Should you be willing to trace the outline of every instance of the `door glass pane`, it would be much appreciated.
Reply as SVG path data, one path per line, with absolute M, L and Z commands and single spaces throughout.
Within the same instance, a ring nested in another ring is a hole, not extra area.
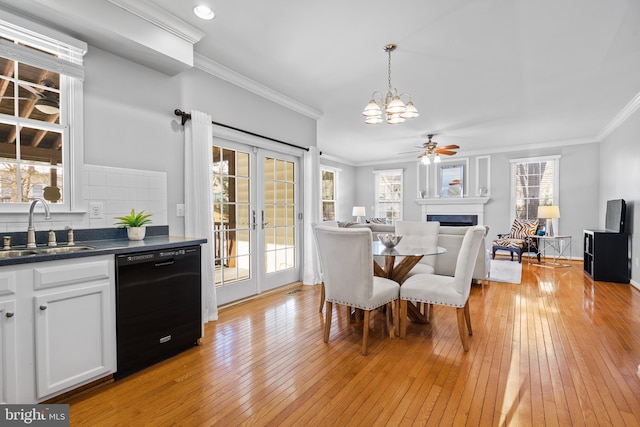
M 265 217 L 270 219 L 265 227 L 265 273 L 273 273 L 296 267 L 295 252 L 295 164 L 290 161 L 266 157 L 264 163 L 264 197 Z
M 250 278 L 251 253 L 250 212 L 249 153 L 214 146 L 212 150 L 213 172 L 214 230 L 214 260 L 216 272 L 216 286 L 226 286 L 235 282 Z M 243 177 L 238 177 L 239 172 Z

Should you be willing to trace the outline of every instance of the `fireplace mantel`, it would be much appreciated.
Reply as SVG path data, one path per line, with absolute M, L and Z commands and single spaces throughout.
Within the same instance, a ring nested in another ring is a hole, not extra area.
M 453 214 L 474 215 L 478 215 L 478 224 L 484 225 L 484 205 L 489 201 L 489 197 L 469 197 L 467 198 L 461 197 L 459 198 L 428 198 L 416 199 L 416 203 L 422 207 L 422 221 L 427 221 L 427 215 L 442 215 Z
M 421 205 L 459 205 L 476 204 L 483 205 L 487 203 L 490 197 L 448 197 L 446 198 L 424 198 L 416 199 L 416 204 Z

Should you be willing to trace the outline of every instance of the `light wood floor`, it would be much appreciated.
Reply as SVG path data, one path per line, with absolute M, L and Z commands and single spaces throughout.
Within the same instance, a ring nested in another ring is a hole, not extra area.
M 318 312 L 319 286 L 291 288 L 221 310 L 219 322 L 207 324 L 202 345 L 132 376 L 67 400 L 71 405 L 71 425 L 112 426 L 284 425 L 299 426 L 332 425 L 559 426 L 640 426 L 640 380 L 637 373 L 640 362 L 640 293 L 628 285 L 593 282 L 582 273 L 582 264 L 575 261 L 572 268 L 549 269 L 523 263 L 523 279 L 520 285 L 494 282 L 472 288 L 470 306 L 473 329 L 469 353 L 464 352 L 458 336 L 455 309 L 436 306 L 431 325 L 409 324 L 406 340 L 388 338 L 382 314 L 372 316 L 369 356 L 360 355 L 361 329 L 358 324 L 349 324 L 344 309 L 334 313 L 329 344 L 322 342 L 323 316 Z

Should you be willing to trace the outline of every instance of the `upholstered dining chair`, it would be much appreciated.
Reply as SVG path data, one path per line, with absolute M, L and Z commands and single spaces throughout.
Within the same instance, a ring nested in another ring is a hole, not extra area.
M 372 310 L 387 305 L 387 323 L 390 337 L 394 336 L 399 311 L 396 305 L 399 295 L 399 284 L 389 279 L 374 276 L 373 271 L 372 234 L 369 228 L 346 229 L 317 225 L 314 230 L 315 237 L 317 241 L 322 269 L 325 289 L 326 307 L 324 334 L 324 343 L 328 342 L 331 328 L 333 303 L 339 304 L 364 311 L 363 336 L 361 351 L 363 355 L 367 354 L 370 314 Z M 393 326 L 390 322 L 391 312 L 394 316 Z
M 396 225 L 395 231 L 397 235 L 401 235 L 403 240 L 403 244 L 408 244 L 412 247 L 416 247 L 429 248 L 438 246 L 438 236 L 440 224 L 438 221 L 398 221 Z M 404 280 L 416 274 L 422 273 L 431 274 L 435 273 L 435 268 L 436 256 L 424 256 L 407 274 Z M 396 257 L 396 263 L 398 263 L 400 257 Z
M 531 237 L 537 232 L 538 226 L 538 220 L 519 219 L 515 219 L 513 223 L 509 234 L 498 234 L 498 239 L 493 240 L 492 245 L 492 256 L 494 259 L 497 250 L 510 251 L 512 262 L 514 253 L 518 255 L 518 262 L 521 263 L 522 259 L 522 252 L 534 250 L 538 253 L 535 240 Z M 538 261 L 540 261 L 540 255 L 538 254 Z
M 320 299 L 319 312 L 321 313 L 323 309 L 325 302 L 325 288 L 323 279 L 322 266 L 320 262 L 319 263 L 319 272 L 321 280 L 320 287 L 321 285 L 321 295 Z M 337 221 L 324 221 L 320 223 L 312 223 L 312 227 L 315 235 L 315 227 L 320 224 L 321 225 L 336 228 L 340 227 L 339 226 Z M 317 249 L 317 240 L 314 236 L 314 242 L 316 242 L 316 251 Z M 318 255 L 318 262 L 320 260 Z
M 469 313 L 469 297 L 474 267 L 479 247 L 486 230 L 484 226 L 474 226 L 469 228 L 465 234 L 457 260 L 454 276 L 446 276 L 431 274 L 416 274 L 404 281 L 401 288 L 400 297 L 400 335 L 402 339 L 406 337 L 408 303 L 423 303 L 456 307 L 458 328 L 464 350 L 468 351 L 469 347 L 465 329 L 465 322 L 468 334 L 472 336 L 472 331 Z

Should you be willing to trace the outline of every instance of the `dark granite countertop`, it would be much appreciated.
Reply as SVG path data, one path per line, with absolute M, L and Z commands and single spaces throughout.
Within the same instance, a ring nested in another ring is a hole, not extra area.
M 49 253 L 44 253 L 0 258 L 0 266 L 15 265 L 31 263 L 112 254 L 124 254 L 148 251 L 184 247 L 202 244 L 208 241 L 204 238 L 173 236 L 168 235 L 168 226 L 152 226 L 147 228 L 147 234 L 144 240 L 138 241 L 131 241 L 126 236 L 126 230 L 113 228 L 103 229 L 94 229 L 74 230 L 74 242 L 76 247 L 85 246 L 91 248 L 75 252 Z M 11 246 L 15 249 L 24 249 L 25 242 L 22 241 L 22 235 L 27 233 L 4 233 L 10 235 L 17 244 Z M 67 232 L 63 230 L 55 230 L 58 246 L 62 248 L 68 246 L 66 238 Z M 38 232 L 36 238 L 38 249 L 47 248 L 46 243 L 48 232 Z

